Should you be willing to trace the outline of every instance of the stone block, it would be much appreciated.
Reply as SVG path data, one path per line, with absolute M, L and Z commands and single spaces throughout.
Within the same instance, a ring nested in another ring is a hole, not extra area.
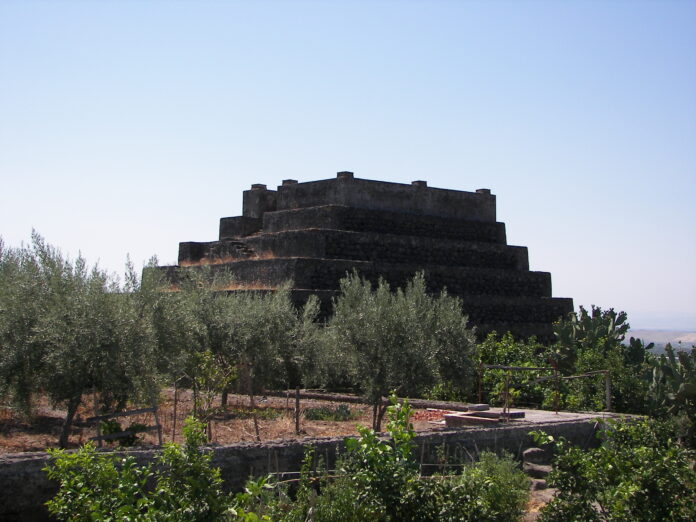
M 445 425 L 449 427 L 482 426 L 480 425 L 489 426 L 499 424 L 499 419 L 479 416 L 462 412 L 460 413 L 444 414 Z
M 260 218 L 256 218 L 243 216 L 239 216 L 235 217 L 220 218 L 219 235 L 220 240 L 245 237 L 257 232 L 261 229 L 262 220 Z
M 552 466 L 548 465 L 537 464 L 529 462 L 523 462 L 523 471 L 531 477 L 538 479 L 545 479 L 549 474 L 552 470 Z
M 522 457 L 523 461 L 536 464 L 549 464 L 552 460 L 552 452 L 546 449 L 535 447 L 531 447 L 523 450 Z

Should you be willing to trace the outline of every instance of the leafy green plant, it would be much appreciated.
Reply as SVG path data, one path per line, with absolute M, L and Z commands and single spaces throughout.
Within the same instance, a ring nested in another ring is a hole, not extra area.
M 232 417 L 242 419 L 247 419 L 255 417 L 267 420 L 273 420 L 279 418 L 282 414 L 280 410 L 268 407 L 266 408 L 255 408 L 254 410 L 244 407 L 238 407 L 232 409 L 228 412 Z
M 352 412 L 348 406 L 344 404 L 340 404 L 333 408 L 325 406 L 314 408 L 308 408 L 304 410 L 304 417 L 308 420 L 333 421 L 348 421 L 357 419 L 359 415 L 357 412 Z
M 553 387 L 553 381 L 544 381 L 544 385 L 534 381 L 541 376 L 548 376 L 549 372 L 537 371 L 510 372 L 500 369 L 484 369 L 483 378 L 480 384 L 482 393 L 481 401 L 501 404 L 505 402 L 505 388 L 508 381 L 510 386 L 511 398 L 514 403 L 528 405 L 542 405 L 545 391 Z M 516 339 L 509 332 L 499 337 L 494 331 L 477 345 L 477 358 L 480 365 L 496 365 L 526 367 L 548 367 L 549 347 L 539 343 L 533 338 L 524 341 Z
M 678 419 L 679 424 L 683 425 L 683 437 L 692 447 L 696 447 L 696 348 L 692 348 L 690 352 L 682 351 L 675 352 L 671 344 L 666 344 L 665 353 L 652 363 L 652 381 L 650 385 L 651 413 L 661 416 L 671 416 Z
M 119 433 L 126 431 L 128 432 L 117 438 L 106 442 L 115 442 L 122 446 L 127 447 L 135 445 L 140 439 L 137 434 L 147 431 L 147 426 L 141 423 L 134 423 L 130 425 L 124 430 L 119 422 L 114 419 L 110 419 L 100 422 L 100 429 L 102 434 L 107 435 Z
M 359 493 L 358 500 L 366 505 L 372 506 L 376 509 L 380 507 L 398 519 L 409 520 L 408 514 L 413 508 L 407 498 L 403 497 L 404 492 L 410 489 L 410 484 L 418 480 L 419 472 L 417 463 L 411 458 L 415 433 L 409 421 L 411 409 L 406 400 L 402 405 L 398 402 L 396 396 L 392 393 L 388 410 L 387 430 L 390 436 L 390 441 L 381 440 L 373 430 L 360 426 L 358 430 L 360 435 L 358 439 L 349 438 L 344 441 L 347 453 L 342 470 L 350 479 Z
M 167 444 L 153 466 L 139 466 L 132 456 L 121 457 L 97 452 L 94 444 L 89 443 L 73 454 L 60 449 L 49 450 L 52 460 L 45 470 L 50 478 L 60 485 L 57 495 L 46 503 L 50 514 L 60 520 L 144 520 L 211 521 L 222 520 L 232 515 L 233 498 L 222 490 L 222 481 L 219 470 L 211 467 L 211 456 L 200 449 L 206 438 L 203 424 L 189 417 L 184 426 L 185 445 Z
M 627 314 L 622 311 L 617 313 L 614 309 L 604 310 L 593 305 L 589 313 L 582 305 L 577 314 L 572 312 L 564 319 L 555 324 L 555 333 L 557 337 L 556 350 L 556 358 L 561 371 L 571 371 L 575 365 L 575 358 L 579 348 L 589 347 L 604 354 L 621 343 L 630 327 L 627 321 Z
M 419 485 L 418 502 L 419 506 L 416 520 L 439 521 L 439 520 L 512 522 L 520 519 L 528 497 L 529 480 L 520 470 L 518 465 L 509 455 L 501 457 L 491 452 L 482 452 L 479 457 L 479 461 L 463 467 L 460 475 L 446 476 L 436 475 L 421 480 Z
M 468 396 L 471 390 L 464 390 L 450 381 L 443 381 L 437 383 L 425 391 L 423 395 L 424 398 L 429 400 L 440 401 L 467 402 Z
M 157 361 L 157 341 L 152 328 L 152 293 L 143 292 L 131 264 L 127 264 L 126 283 L 122 285 L 112 276 L 95 266 L 90 268 L 81 256 L 71 262 L 34 231 L 30 246 L 17 249 L 3 249 L 0 253 L 0 390 L 29 414 L 34 394 L 45 393 L 53 403 L 66 405 L 65 421 L 59 437 L 59 446 L 66 447 L 75 415 L 85 393 L 97 392 L 104 403 L 124 403 L 127 399 L 150 398 L 156 393 L 159 383 L 156 375 Z
M 321 462 L 315 462 L 313 449 L 309 448 L 305 453 L 298 487 L 293 500 L 286 489 L 270 482 L 267 478 L 248 482 L 244 492 L 237 495 L 234 510 L 242 520 L 275 520 L 281 522 L 313 522 L 412 521 L 517 521 L 527 498 L 528 480 L 510 456 L 501 458 L 491 453 L 483 453 L 479 462 L 464 466 L 460 474 L 422 477 L 413 451 L 415 434 L 409 420 L 411 410 L 407 402 L 400 405 L 392 392 L 387 412 L 389 439 L 381 439 L 372 429 L 360 427 L 360 437 L 345 439 L 346 452 L 337 464 L 337 470 L 330 472 L 324 470 Z
M 434 475 L 430 477 L 422 477 L 413 451 L 415 434 L 409 420 L 411 411 L 407 401 L 400 405 L 392 393 L 388 413 L 387 430 L 390 436 L 390 440 L 380 440 L 372 430 L 361 428 L 359 439 L 346 439 L 346 455 L 341 468 L 345 475 L 344 488 L 359 500 L 355 504 L 371 513 L 369 520 L 411 521 L 442 520 L 488 520 L 507 521 L 517 520 L 527 499 L 528 480 L 510 457 L 501 458 L 491 453 L 482 453 L 480 461 L 463 467 L 458 475 Z
M 554 469 L 549 478 L 549 483 L 558 489 L 557 495 L 543 510 L 539 520 L 549 522 L 573 520 L 602 521 L 694 520 L 696 513 L 694 490 L 696 486 L 696 474 L 693 469 L 694 453 L 679 445 L 665 424 L 646 419 L 611 422 L 601 433 L 604 440 L 599 449 L 587 450 L 571 446 L 565 440 L 555 440 L 547 435 L 536 433 L 537 443 L 556 443 Z
M 558 339 L 551 354 L 562 375 L 579 375 L 599 370 L 608 370 L 611 381 L 611 402 L 613 411 L 637 413 L 647 413 L 647 402 L 650 362 L 653 356 L 649 351 L 654 346 L 632 338 L 625 344 L 625 337 L 629 327 L 626 312 L 616 312 L 612 309 L 606 310 L 593 306 L 589 312 L 584 307 L 555 324 L 555 331 Z M 605 384 L 601 376 L 573 380 L 563 385 L 559 399 L 562 408 L 581 410 L 601 410 L 607 407 L 605 396 Z
M 213 416 L 218 410 L 212 406 L 215 398 L 223 392 L 236 378 L 235 368 L 226 361 L 222 355 L 215 355 L 209 349 L 202 352 L 195 352 L 191 354 L 189 374 L 186 375 L 192 383 L 194 400 L 193 409 L 194 415 L 203 422 L 209 422 Z
M 330 321 L 326 337 L 327 353 L 333 354 L 338 364 L 347 369 L 373 408 L 373 429 L 379 432 L 385 408 L 382 398 L 395 389 L 406 396 L 418 395 L 441 379 L 448 380 L 463 388 L 472 386 L 474 370 L 471 360 L 474 344 L 473 331 L 467 328 L 467 317 L 462 314 L 460 301 L 444 293 L 435 298 L 428 294 L 423 274 L 419 273 L 402 289 L 392 290 L 386 281 L 380 279 L 374 288 L 372 283 L 355 273 L 341 280 L 341 294 L 334 303 L 334 314 Z

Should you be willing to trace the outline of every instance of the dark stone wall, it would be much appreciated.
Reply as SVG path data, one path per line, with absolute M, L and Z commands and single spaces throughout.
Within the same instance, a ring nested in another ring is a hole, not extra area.
M 248 259 L 256 256 L 255 252 L 249 248 L 247 244 L 243 242 L 232 240 L 224 240 L 226 241 L 204 242 L 183 242 L 179 244 L 178 264 L 185 265 L 191 263 L 196 263 L 206 259 L 208 262 L 225 259 L 229 260 Z
M 595 421 L 570 421 L 535 423 L 515 423 L 508 426 L 492 428 L 475 428 L 463 430 L 451 429 L 420 434 L 415 441 L 417 445 L 415 453 L 420 461 L 426 464 L 438 463 L 442 451 L 451 459 L 463 461 L 474 459 L 481 451 L 508 452 L 519 458 L 523 450 L 535 445 L 528 434 L 530 430 L 542 430 L 555 437 L 563 436 L 571 442 L 582 447 L 597 446 L 597 439 L 593 436 L 601 426 Z M 316 456 L 322 456 L 330 467 L 335 464 L 336 457 L 343 449 L 343 438 L 307 439 L 296 441 L 278 441 L 262 443 L 243 443 L 213 448 L 213 465 L 220 468 L 225 487 L 231 491 L 240 491 L 249 477 L 260 477 L 270 473 L 299 471 L 306 446 L 314 446 Z M 25 453 L 0 456 L 0 521 L 38 521 L 49 520 L 43 503 L 56 493 L 58 487 L 48 479 L 42 470 L 48 463 L 47 453 Z M 129 452 L 141 465 L 151 462 L 156 454 L 156 450 L 134 450 Z
M 265 185 L 252 185 L 252 189 L 243 192 L 243 216 L 250 218 L 261 218 L 264 213 L 276 210 L 276 200 L 277 194 L 275 191 L 267 190 Z
M 384 210 L 457 219 L 496 222 L 496 209 L 495 196 L 489 192 L 477 193 L 367 180 L 347 177 L 341 178 L 278 186 L 276 201 L 276 210 L 286 210 L 332 204 L 375 210 Z
M 305 257 L 327 259 L 359 260 L 428 265 L 463 266 L 508 269 L 518 271 L 528 271 L 528 255 L 526 247 L 520 247 L 478 242 L 435 239 L 426 237 L 354 232 L 335 230 L 296 230 L 276 233 L 266 233 L 246 238 L 242 241 L 233 239 L 203 243 L 186 242 L 180 244 L 179 263 L 195 262 L 205 259 L 212 261 L 217 259 L 238 260 L 260 257 Z
M 260 230 L 262 223 L 261 219 L 242 216 L 235 217 L 226 217 L 220 219 L 219 232 L 219 240 L 244 237 L 254 233 Z
M 298 258 L 279 258 L 232 262 L 226 265 L 231 269 L 239 281 L 262 282 L 267 286 L 277 286 L 288 280 L 294 281 L 293 288 L 335 290 L 339 288 L 339 280 L 354 269 L 367 278 L 375 282 L 382 276 L 394 287 L 403 286 L 423 267 L 358 261 Z M 431 267 L 424 269 L 429 292 L 437 293 L 446 287 L 450 293 L 458 296 L 471 295 L 497 295 L 527 297 L 550 297 L 550 274 L 543 272 L 514 272 L 491 269 L 460 267 Z
M 339 290 L 339 281 L 354 269 L 366 278 L 376 283 L 381 276 L 394 287 L 403 287 L 410 281 L 416 272 L 424 271 L 429 292 L 438 293 L 445 287 L 450 294 L 463 296 L 551 297 L 551 281 L 549 272 L 520 272 L 508 270 L 433 265 L 424 268 L 419 265 L 414 265 L 377 262 L 306 258 L 279 258 L 275 259 L 259 259 L 235 261 L 219 265 L 213 265 L 214 270 L 230 270 L 239 282 L 262 283 L 266 287 L 276 287 L 286 281 L 293 281 L 293 288 L 316 290 Z M 166 271 L 166 277 L 176 277 L 172 271 L 177 267 L 160 267 Z
M 337 205 L 323 205 L 315 207 L 265 213 L 263 219 L 263 230 L 268 233 L 294 230 L 313 229 L 317 228 L 418 236 L 424 237 L 506 244 L 505 223 L 480 221 L 462 220 L 432 216 L 425 216 L 400 212 L 364 209 Z

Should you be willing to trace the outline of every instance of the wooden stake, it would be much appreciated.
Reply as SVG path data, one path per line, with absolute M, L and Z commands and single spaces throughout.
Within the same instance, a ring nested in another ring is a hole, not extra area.
M 93 403 L 94 417 L 99 416 L 99 412 L 96 389 L 93 393 Z M 97 420 L 96 425 L 97 437 L 102 437 L 101 428 L 101 422 Z M 100 448 L 103 446 L 103 442 L 101 438 L 98 438 L 98 445 Z
M 295 391 L 295 430 L 296 434 L 300 435 L 300 387 L 298 386 Z
M 605 389 L 606 407 L 607 411 L 612 412 L 612 396 L 611 379 L 610 372 L 606 370 L 605 375 Z
M 178 380 L 175 380 L 174 387 L 174 394 L 173 417 L 172 438 L 172 442 L 175 442 L 176 433 L 177 415 L 178 392 L 178 388 L 177 386 Z

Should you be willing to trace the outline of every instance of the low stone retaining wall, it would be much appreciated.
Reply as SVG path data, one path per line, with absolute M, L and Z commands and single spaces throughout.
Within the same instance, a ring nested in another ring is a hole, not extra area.
M 514 422 L 509 425 L 494 428 L 448 429 L 423 433 L 416 438 L 418 459 L 425 464 L 435 464 L 443 454 L 456 461 L 474 459 L 481 451 L 510 452 L 519 459 L 524 449 L 535 445 L 528 434 L 532 430 L 542 430 L 556 437 L 561 436 L 582 447 L 589 447 L 598 444 L 594 433 L 601 427 L 598 421 L 576 419 L 557 422 Z M 337 454 L 343 450 L 343 438 L 307 439 L 253 443 L 242 443 L 226 446 L 212 447 L 214 466 L 219 467 L 227 488 L 239 491 L 250 476 L 262 476 L 269 473 L 296 471 L 300 469 L 305 447 L 314 446 L 316 455 L 323 457 L 328 466 L 333 466 Z M 0 455 L 0 521 L 32 521 L 49 520 L 43 503 L 54 495 L 57 488 L 41 470 L 48 464 L 48 455 L 44 452 Z M 153 459 L 158 450 L 139 450 L 116 453 L 133 455 L 139 463 L 143 464 Z

